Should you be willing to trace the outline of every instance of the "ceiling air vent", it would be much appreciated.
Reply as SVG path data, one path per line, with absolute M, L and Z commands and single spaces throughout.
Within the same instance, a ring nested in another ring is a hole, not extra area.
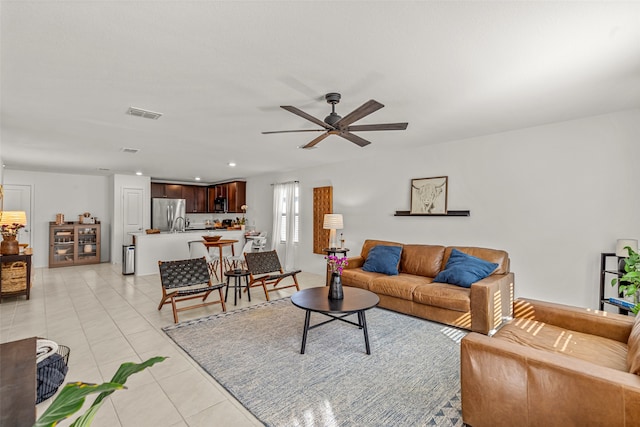
M 139 150 L 140 149 L 132 148 L 122 148 L 121 151 L 125 153 L 129 153 L 134 154 L 138 152 Z
M 162 117 L 162 113 L 159 113 L 150 111 L 135 107 L 129 107 L 128 111 L 127 109 L 127 114 L 134 116 L 151 119 L 157 120 L 161 115 Z

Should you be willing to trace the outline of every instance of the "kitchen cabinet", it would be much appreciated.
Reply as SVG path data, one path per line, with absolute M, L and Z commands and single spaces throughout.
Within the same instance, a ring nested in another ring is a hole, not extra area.
M 183 185 L 182 188 L 181 198 L 184 198 L 186 201 L 186 213 L 207 213 L 207 187 L 197 186 Z
M 49 268 L 74 265 L 95 264 L 100 262 L 100 233 L 101 229 L 100 224 L 84 224 L 69 222 L 58 226 L 55 222 L 50 222 L 49 249 Z
M 234 181 L 228 183 L 218 184 L 208 188 L 208 212 L 212 212 L 221 213 L 222 211 L 215 209 L 215 198 L 223 198 L 227 200 L 227 206 L 226 213 L 242 213 L 241 206 L 246 204 L 246 181 Z
M 241 206 L 246 204 L 246 182 L 242 181 L 236 181 L 228 184 L 227 190 L 228 208 L 228 212 L 238 213 L 242 213 Z
M 182 185 L 177 184 L 151 183 L 151 198 L 183 198 L 182 193 Z
M 201 186 L 175 184 L 155 183 L 151 183 L 151 198 L 174 198 L 179 199 L 181 198 L 186 200 L 186 213 L 207 213 L 207 187 Z

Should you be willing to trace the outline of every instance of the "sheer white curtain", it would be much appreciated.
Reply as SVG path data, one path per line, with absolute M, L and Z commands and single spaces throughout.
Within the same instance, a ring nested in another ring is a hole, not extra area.
M 295 216 L 296 190 L 298 185 L 297 181 L 284 183 L 274 184 L 273 209 L 274 214 L 272 240 L 272 249 L 280 249 L 281 257 L 281 261 L 285 270 L 293 270 L 295 267 L 297 247 L 295 243 L 295 229 L 296 223 Z

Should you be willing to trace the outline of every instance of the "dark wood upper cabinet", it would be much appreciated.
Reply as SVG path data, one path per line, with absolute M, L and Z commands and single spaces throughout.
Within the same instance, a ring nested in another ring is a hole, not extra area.
M 228 196 L 228 212 L 238 213 L 242 213 L 241 206 L 246 204 L 246 182 L 242 181 L 236 181 L 228 184 L 227 190 Z
M 186 213 L 207 213 L 207 206 L 206 202 L 207 196 L 207 188 L 200 186 L 196 186 L 182 185 L 182 196 L 180 196 L 186 200 Z
M 165 184 L 165 189 L 166 197 L 169 198 L 183 198 L 182 193 L 183 185 L 175 184 Z
M 218 184 L 208 188 L 208 212 L 223 213 L 219 210 L 216 210 L 215 201 L 216 198 L 225 198 L 227 201 L 227 213 L 242 213 L 241 206 L 246 203 L 246 181 L 235 181 L 233 182 Z
M 207 187 L 201 186 L 174 184 L 151 183 L 151 198 L 181 198 L 186 200 L 186 213 L 207 213 Z
M 163 183 L 151 183 L 151 197 L 154 198 L 161 198 L 166 197 L 165 188 L 165 184 Z

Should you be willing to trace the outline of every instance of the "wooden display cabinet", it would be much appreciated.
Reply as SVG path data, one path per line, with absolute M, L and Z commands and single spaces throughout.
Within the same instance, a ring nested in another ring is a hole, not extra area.
M 95 264 L 100 262 L 100 233 L 101 229 L 100 224 L 95 224 L 67 223 L 60 225 L 50 222 L 50 233 L 49 240 L 50 244 L 49 255 L 49 267 L 58 267 L 76 265 Z

